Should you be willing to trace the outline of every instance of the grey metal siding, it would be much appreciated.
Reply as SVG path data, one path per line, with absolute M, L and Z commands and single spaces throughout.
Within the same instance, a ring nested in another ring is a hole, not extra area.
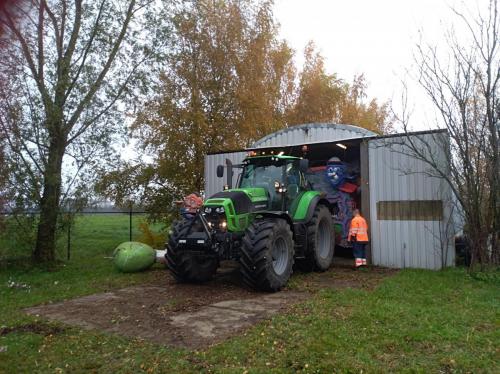
M 410 155 L 404 144 L 405 137 L 378 139 L 369 141 L 369 167 L 371 240 L 372 244 L 372 262 L 377 265 L 399 268 L 415 268 L 438 269 L 445 265 L 452 265 L 454 260 L 453 233 L 452 224 L 448 224 L 452 218 L 450 203 L 451 190 L 443 179 L 432 176 L 431 170 L 426 163 Z M 405 201 L 407 200 L 442 200 L 444 208 L 443 221 L 391 220 L 378 220 L 377 215 L 377 201 Z M 426 143 L 435 145 L 432 149 L 444 163 L 444 152 L 435 141 L 435 135 L 424 135 Z M 414 141 L 418 143 L 419 139 L 414 137 Z
M 294 126 L 275 132 L 259 140 L 252 145 L 252 148 L 260 148 L 286 146 L 299 145 L 323 142 L 334 142 L 351 139 L 356 139 L 375 136 L 376 134 L 368 130 L 351 125 L 329 124 L 310 124 Z
M 207 198 L 218 192 L 222 191 L 226 180 L 227 170 L 225 169 L 224 177 L 219 179 L 216 175 L 216 170 L 218 165 L 225 165 L 225 160 L 230 159 L 233 164 L 237 164 L 241 163 L 246 155 L 246 152 L 233 152 L 229 153 L 213 154 L 205 156 L 205 166 L 204 170 L 205 186 L 205 195 Z M 233 187 L 236 183 L 238 174 L 238 169 L 235 169 L 233 176 Z

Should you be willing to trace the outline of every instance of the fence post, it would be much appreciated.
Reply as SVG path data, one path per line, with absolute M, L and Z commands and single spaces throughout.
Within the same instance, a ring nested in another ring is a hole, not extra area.
M 70 260 L 71 241 L 71 219 L 68 213 L 68 223 L 67 240 L 67 260 Z
M 129 215 L 129 241 L 132 241 L 132 204 L 130 204 Z

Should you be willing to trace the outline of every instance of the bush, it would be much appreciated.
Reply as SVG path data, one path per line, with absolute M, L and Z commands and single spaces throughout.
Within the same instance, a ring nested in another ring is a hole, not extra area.
M 147 222 L 144 221 L 139 224 L 139 230 L 141 231 L 141 235 L 137 241 L 150 245 L 153 249 L 163 249 L 165 245 L 166 237 L 165 229 L 159 232 L 153 232 Z
M 24 257 L 31 257 L 32 249 L 34 245 L 36 237 L 36 228 L 38 217 L 32 214 L 27 214 L 25 215 L 15 215 L 6 217 L 2 223 L 2 229 L 0 232 L 0 261 L 5 261 L 9 259 Z

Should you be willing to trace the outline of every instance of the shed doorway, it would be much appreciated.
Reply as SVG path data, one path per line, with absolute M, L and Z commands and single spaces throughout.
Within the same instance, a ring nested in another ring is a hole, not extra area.
M 337 142 L 325 142 L 283 147 L 259 148 L 258 152 L 283 152 L 288 155 L 307 158 L 310 167 L 306 176 L 313 189 L 324 193 L 329 201 L 336 206 L 333 216 L 335 224 L 336 240 L 336 256 L 352 258 L 352 249 L 347 240 L 349 226 L 353 210 L 359 208 L 368 222 L 369 214 L 369 192 L 367 184 L 368 179 L 367 156 L 366 142 L 361 139 L 353 139 Z M 366 152 L 365 158 L 362 152 Z

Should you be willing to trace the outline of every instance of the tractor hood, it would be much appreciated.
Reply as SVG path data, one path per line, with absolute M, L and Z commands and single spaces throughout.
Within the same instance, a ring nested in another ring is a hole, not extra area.
M 268 205 L 268 200 L 265 188 L 245 188 L 243 189 L 233 189 L 220 192 L 213 195 L 205 201 L 204 206 L 223 206 L 230 211 L 228 213 L 239 215 L 261 210 L 266 210 Z

